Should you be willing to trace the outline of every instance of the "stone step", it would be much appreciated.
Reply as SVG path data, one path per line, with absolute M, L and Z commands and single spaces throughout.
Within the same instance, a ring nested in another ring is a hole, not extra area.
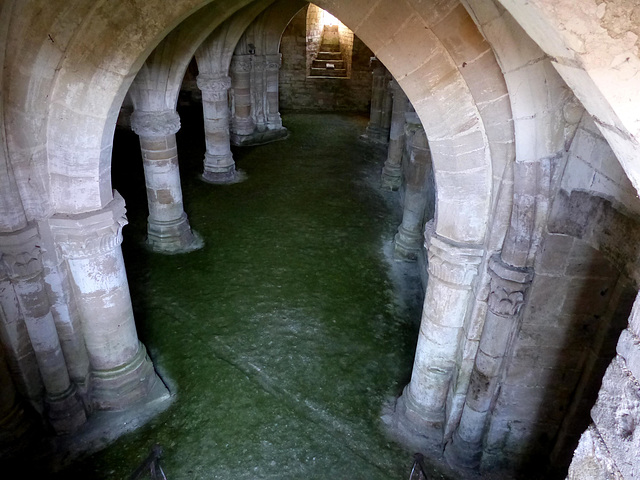
M 337 69 L 343 69 L 345 68 L 343 60 L 319 60 L 317 59 L 312 62 L 312 68 L 316 68 Z
M 340 52 L 340 45 L 339 43 L 323 41 L 319 46 L 319 50 L 322 52 L 329 52 L 331 53 Z
M 315 68 L 311 68 L 310 76 L 329 77 L 347 77 L 346 69 L 335 69 Z
M 316 59 L 319 60 L 331 60 L 335 61 L 342 60 L 342 56 L 341 52 L 338 52 L 320 51 L 317 55 Z

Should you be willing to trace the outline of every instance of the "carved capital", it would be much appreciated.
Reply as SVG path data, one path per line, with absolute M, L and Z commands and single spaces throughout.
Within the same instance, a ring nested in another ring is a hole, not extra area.
M 477 275 L 479 266 L 482 260 L 484 251 L 481 247 L 462 245 L 457 245 L 438 235 L 434 232 L 432 227 L 425 229 L 425 246 L 428 250 L 428 265 L 429 275 L 451 284 L 461 287 L 469 287 Z
M 270 71 L 276 71 L 280 69 L 281 67 L 282 62 L 282 58 L 281 54 L 276 54 L 274 55 L 265 55 L 266 63 L 266 69 Z
M 180 118 L 178 114 L 175 110 L 171 110 L 147 112 L 135 110 L 131 116 L 131 128 L 137 134 L 141 136 L 166 136 L 174 134 L 180 129 Z
M 519 312 L 524 302 L 526 291 L 532 280 L 533 276 L 533 270 L 526 268 L 519 268 L 508 265 L 503 262 L 498 254 L 492 256 L 489 262 L 489 272 L 491 277 L 488 304 L 490 311 L 496 315 L 505 317 L 512 316 L 516 316 Z
M 198 88 L 203 92 L 205 100 L 207 99 L 216 100 L 227 100 L 228 91 L 231 86 L 231 79 L 229 76 L 225 76 L 205 74 L 199 74 L 196 81 Z
M 266 68 L 266 59 L 264 55 L 261 55 L 257 56 L 253 56 L 252 58 L 252 62 L 253 70 L 259 72 L 263 72 Z
M 234 55 L 232 59 L 230 68 L 233 72 L 242 73 L 247 73 L 251 71 L 251 67 L 252 63 L 251 59 L 251 55 Z
M 30 277 L 42 272 L 42 251 L 40 246 L 41 240 L 37 229 L 35 225 L 30 225 L 19 231 L 0 235 L 0 277 L 19 278 Z
M 114 199 L 102 210 L 75 215 L 56 215 L 49 220 L 50 225 L 56 244 L 66 258 L 87 258 L 107 253 L 118 247 L 122 242 L 122 228 L 127 224 L 125 204 L 124 200 L 117 191 L 114 191 Z

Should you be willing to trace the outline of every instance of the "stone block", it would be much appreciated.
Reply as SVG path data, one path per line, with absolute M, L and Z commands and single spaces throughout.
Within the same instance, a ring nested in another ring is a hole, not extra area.
M 606 311 L 614 285 L 610 279 L 595 279 L 587 278 L 580 281 L 570 281 L 562 308 L 563 313 L 571 315 L 577 314 L 592 315 L 598 315 L 602 316 Z
M 489 49 L 489 45 L 484 39 L 473 21 L 462 4 L 459 4 L 437 23 L 432 28 L 449 53 L 457 64 L 461 65 L 465 62 L 470 62 L 476 59 Z
M 561 312 L 569 286 L 569 282 L 566 277 L 562 277 L 539 274 L 537 274 L 534 279 L 530 288 L 529 295 L 529 301 L 525 311 L 525 321 L 536 323 L 548 323 L 549 317 L 555 317 Z
M 591 413 L 595 425 L 611 456 L 612 461 L 625 479 L 640 478 L 640 465 L 637 461 L 637 454 L 640 450 L 640 431 L 637 427 L 640 423 L 640 390 L 637 379 L 626 369 L 620 358 L 616 357 L 608 368 L 602 381 L 602 387 L 597 401 Z
M 556 234 L 546 234 L 544 237 L 541 250 L 536 257 L 536 261 L 535 268 L 536 274 L 560 275 L 564 274 L 568 257 L 573 245 L 574 238 L 568 235 Z
M 376 53 L 383 61 L 394 69 L 394 76 L 399 79 L 414 71 L 434 56 L 439 48 L 439 44 L 438 40 L 435 36 L 428 28 L 421 18 L 413 16 L 409 20 L 401 29 L 392 36 L 389 44 L 383 47 Z

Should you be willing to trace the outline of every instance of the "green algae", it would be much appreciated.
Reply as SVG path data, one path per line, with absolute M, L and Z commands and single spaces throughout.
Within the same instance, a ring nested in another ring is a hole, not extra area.
M 356 116 L 289 114 L 283 120 L 292 133 L 288 141 L 234 150 L 237 166 L 248 174 L 246 182 L 218 187 L 198 181 L 204 150 L 198 116 L 182 115 L 183 127 L 178 137 L 185 208 L 192 226 L 205 240 L 205 248 L 188 254 L 165 256 L 148 252 L 143 246 L 146 217 L 144 182 L 135 135 L 120 132 L 114 149 L 114 186 L 126 197 L 129 221 L 123 246 L 139 335 L 176 397 L 171 407 L 142 428 L 119 439 L 113 445 L 61 473 L 60 478 L 127 478 L 157 442 L 165 448 L 161 463 L 169 479 L 246 479 L 407 478 L 413 456 L 386 438 L 379 418 L 384 401 L 399 394 L 409 378 L 420 310 L 420 298 L 408 298 L 408 308 L 400 308 L 382 247 L 391 240 L 401 219 L 392 193 L 379 191 L 374 185 L 385 155 L 357 140 L 367 120 Z

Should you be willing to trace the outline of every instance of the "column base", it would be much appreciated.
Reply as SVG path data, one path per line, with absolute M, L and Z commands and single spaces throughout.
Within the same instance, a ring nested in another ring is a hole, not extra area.
M 406 387 L 396 402 L 396 408 L 394 414 L 394 423 L 399 431 L 404 433 L 404 436 L 417 436 L 420 440 L 420 447 L 426 451 L 435 451 L 442 452 L 443 438 L 444 412 L 426 412 L 413 402 L 411 396 L 408 392 L 408 387 Z
M 150 392 L 157 380 L 157 376 L 143 344 L 139 342 L 139 349 L 137 354 L 129 363 L 111 370 L 92 372 L 93 385 L 92 396 L 92 404 L 98 410 L 123 410 L 143 398 Z
M 49 396 L 45 399 L 46 407 L 47 417 L 56 434 L 61 435 L 66 435 L 74 432 L 84 424 L 87 419 L 85 409 L 75 386 L 71 384 L 67 391 L 55 397 Z
M 282 127 L 278 129 L 269 129 L 261 132 L 257 131 L 253 131 L 252 133 L 246 135 L 232 134 L 231 137 L 231 143 L 235 146 L 253 146 L 262 145 L 288 138 L 289 132 L 286 128 Z
M 413 232 L 406 230 L 401 225 L 394 239 L 394 259 L 402 261 L 413 262 L 417 261 L 423 248 L 423 238 L 421 232 Z
M 482 457 L 482 444 L 471 443 L 464 440 L 455 432 L 452 437 L 451 441 L 445 446 L 444 455 L 446 461 L 451 467 L 476 472 L 479 470 Z
M 267 117 L 267 126 L 269 130 L 278 130 L 283 128 L 282 120 L 280 114 L 278 113 L 276 114 L 268 114 Z
M 402 181 L 402 175 L 400 165 L 395 165 L 397 164 L 390 165 L 385 162 L 382 172 L 381 177 L 381 184 L 382 188 L 388 189 L 394 191 L 398 190 L 400 188 Z
M 184 253 L 196 250 L 202 247 L 204 243 L 199 235 L 191 230 L 186 214 L 184 214 L 177 220 L 165 222 L 148 218 L 147 238 L 146 242 L 149 249 L 157 253 L 164 253 L 169 254 Z
M 375 144 L 387 145 L 389 141 L 389 130 L 384 129 L 379 127 L 367 127 L 365 133 L 360 137 L 362 140 L 369 141 Z

